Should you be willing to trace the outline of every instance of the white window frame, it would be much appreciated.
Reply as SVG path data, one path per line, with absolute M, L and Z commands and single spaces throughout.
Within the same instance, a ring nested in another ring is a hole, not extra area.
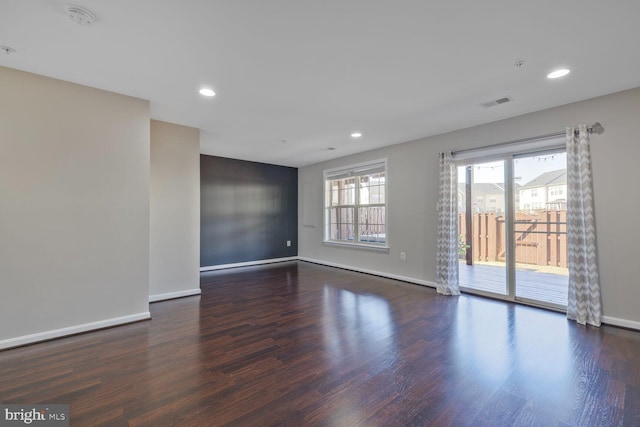
M 326 245 L 333 245 L 343 247 L 350 247 L 373 250 L 389 251 L 389 242 L 389 175 L 387 158 L 375 160 L 328 169 L 323 171 L 323 243 Z M 359 185 L 355 186 L 354 204 L 349 206 L 353 206 L 354 210 L 354 241 L 336 240 L 330 239 L 330 204 L 328 186 L 330 180 L 342 178 L 350 176 L 354 177 L 373 174 L 371 171 L 379 172 L 384 171 L 385 175 L 384 188 L 384 203 L 380 203 L 364 205 L 360 205 L 359 194 Z M 360 242 L 358 230 L 358 212 L 360 207 L 365 207 L 368 206 L 384 206 L 385 243 Z
M 515 271 L 515 257 L 514 222 L 511 212 L 517 209 L 513 183 L 513 161 L 521 156 L 529 156 L 536 153 L 550 154 L 557 152 L 566 152 L 566 144 L 564 135 L 512 143 L 486 148 L 481 147 L 474 149 L 467 150 L 454 156 L 456 167 L 466 166 L 470 164 L 486 161 L 505 160 L 505 194 L 513 194 L 513 197 L 507 197 L 505 201 L 506 229 L 506 244 L 508 248 L 507 259 L 507 280 L 508 294 L 504 295 L 485 291 L 481 289 L 461 286 L 461 290 L 465 292 L 518 303 L 542 307 L 563 312 L 567 312 L 565 307 L 551 303 L 547 303 L 516 296 Z M 523 210 L 535 210 L 534 201 L 523 204 Z M 532 189 L 524 190 L 530 193 Z M 542 187 L 535 187 L 536 190 Z

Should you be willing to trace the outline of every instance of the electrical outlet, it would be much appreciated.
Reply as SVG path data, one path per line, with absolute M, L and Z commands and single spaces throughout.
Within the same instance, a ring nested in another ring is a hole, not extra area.
M 400 260 L 404 261 L 405 259 L 406 261 L 406 252 L 400 252 Z
M 287 247 L 290 247 L 291 246 L 291 242 L 292 241 L 288 240 L 287 240 L 286 244 L 287 242 Z

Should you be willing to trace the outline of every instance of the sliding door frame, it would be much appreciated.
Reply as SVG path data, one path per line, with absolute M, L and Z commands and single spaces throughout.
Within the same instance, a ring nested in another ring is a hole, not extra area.
M 509 234 L 513 245 L 508 247 L 513 255 L 513 268 L 510 267 L 510 273 L 508 274 L 514 276 L 509 278 L 511 281 L 509 285 L 510 290 L 513 289 L 514 295 L 514 301 L 528 305 L 549 309 L 566 313 L 568 307 L 548 302 L 545 303 L 527 298 L 523 297 L 519 297 L 515 295 L 516 287 L 516 264 L 515 255 L 516 251 L 515 238 L 515 215 L 516 211 L 515 206 L 513 206 L 512 215 L 509 216 L 509 222 L 512 228 Z M 535 151 L 529 151 L 511 154 L 511 168 L 512 178 L 513 178 L 514 161 L 520 158 L 529 157 L 537 155 L 543 156 L 546 155 L 551 155 L 559 153 L 566 153 L 566 147 L 565 145 L 554 148 L 549 148 Z M 515 203 L 515 196 L 511 196 L 510 199 L 514 205 Z M 513 179 L 510 179 L 510 184 L 513 185 Z
M 473 150 L 479 154 L 475 156 L 465 156 L 461 159 L 456 159 L 456 167 L 465 167 L 466 181 L 465 195 L 467 207 L 467 223 L 471 222 L 468 213 L 471 202 L 470 191 L 474 172 L 468 173 L 468 167 L 478 163 L 497 161 L 503 161 L 504 165 L 505 219 L 505 245 L 507 249 L 506 258 L 506 280 L 507 294 L 500 294 L 461 286 L 461 290 L 465 292 L 502 300 L 524 304 L 562 312 L 566 312 L 566 307 L 554 304 L 547 303 L 516 296 L 516 270 L 515 211 L 516 213 L 514 186 L 514 160 L 521 157 L 550 154 L 567 151 L 563 141 L 554 145 L 542 144 L 543 146 L 537 148 L 529 146 L 520 150 L 516 148 L 506 149 L 501 153 L 483 154 L 481 149 Z

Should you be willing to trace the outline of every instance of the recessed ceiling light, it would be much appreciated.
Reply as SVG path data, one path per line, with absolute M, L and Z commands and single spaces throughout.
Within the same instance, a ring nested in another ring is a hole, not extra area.
M 211 97 L 215 96 L 215 92 L 211 89 L 207 88 L 203 88 L 199 90 L 199 93 L 204 96 Z
M 565 76 L 570 73 L 570 70 L 568 69 L 559 69 L 552 72 L 547 75 L 547 78 L 552 79 L 560 78 L 561 77 Z
M 362 133 L 358 132 L 355 132 L 351 134 L 351 137 L 354 138 L 358 138 L 362 137 Z

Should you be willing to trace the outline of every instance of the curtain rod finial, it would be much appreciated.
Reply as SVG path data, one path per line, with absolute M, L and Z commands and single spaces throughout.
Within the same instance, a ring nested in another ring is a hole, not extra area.
M 591 132 L 594 133 L 601 135 L 600 134 L 604 133 L 604 128 L 598 121 L 591 126 Z

